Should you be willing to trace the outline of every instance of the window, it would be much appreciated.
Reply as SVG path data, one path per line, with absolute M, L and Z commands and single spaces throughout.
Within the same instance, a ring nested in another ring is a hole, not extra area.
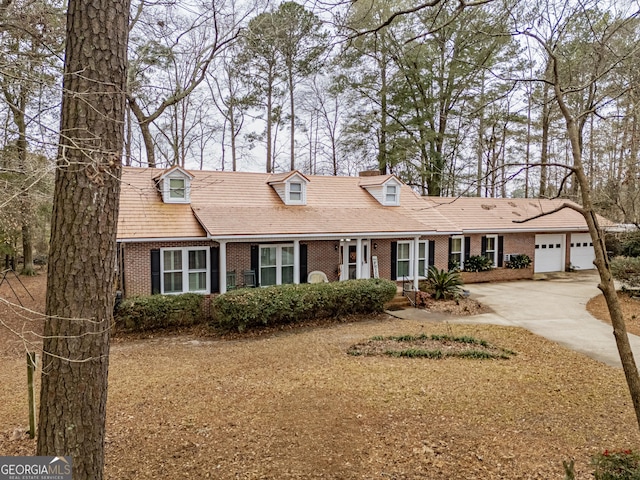
M 172 199 L 185 199 L 186 197 L 185 178 L 169 178 L 169 197 Z
M 207 250 L 188 250 L 188 272 L 189 292 L 203 291 L 207 291 Z
M 402 277 L 413 278 L 414 274 L 414 242 L 398 242 L 397 246 L 396 279 L 402 279 Z M 427 241 L 420 241 L 418 247 L 418 276 L 425 276 L 428 268 L 428 245 Z
M 419 242 L 418 275 L 427 277 L 428 263 L 428 246 L 427 242 Z
M 294 249 L 293 245 L 271 245 L 260 247 L 260 285 L 264 286 L 286 284 L 290 284 L 294 282 Z
M 392 204 L 398 203 L 398 189 L 399 188 L 394 185 L 387 185 L 387 194 L 385 199 L 387 203 L 394 203 Z
M 183 287 L 182 250 L 164 250 L 163 255 L 164 265 L 162 269 L 163 273 L 164 284 L 163 293 L 182 293 Z
M 452 237 L 450 245 L 449 269 L 456 268 L 462 269 L 463 265 L 462 263 L 463 257 L 463 237 Z
M 402 277 L 409 277 L 411 269 L 411 246 L 410 242 L 398 242 L 397 251 L 397 278 L 402 280 Z
M 202 248 L 194 247 L 192 248 L 163 249 L 161 257 L 161 277 L 162 281 L 161 290 L 162 294 L 177 294 L 190 292 L 199 293 L 208 293 L 209 289 L 208 282 L 208 248 Z
M 295 202 L 302 202 L 303 198 L 302 197 L 302 183 L 292 182 L 289 185 L 289 197 L 290 201 Z
M 485 249 L 484 256 L 492 261 L 494 267 L 498 265 L 497 256 L 497 236 L 485 236 Z

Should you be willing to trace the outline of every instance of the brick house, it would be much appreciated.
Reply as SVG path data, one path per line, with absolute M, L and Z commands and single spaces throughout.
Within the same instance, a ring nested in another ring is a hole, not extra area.
M 577 212 L 567 209 L 520 225 L 512 220 L 529 218 L 554 208 L 559 203 L 549 200 L 464 198 L 452 199 L 421 197 L 394 176 L 373 174 L 355 177 L 308 176 L 296 171 L 280 174 L 207 171 L 187 171 L 177 167 L 166 170 L 124 167 L 118 226 L 119 282 L 125 296 L 192 292 L 221 293 L 243 286 L 263 286 L 286 283 L 305 283 L 310 272 L 323 272 L 329 281 L 375 277 L 412 281 L 415 288 L 430 264 L 446 269 L 453 263 L 462 267 L 471 254 L 490 257 L 495 267 L 491 271 L 465 275 L 468 282 L 531 277 L 535 271 L 564 270 L 570 263 L 581 268 L 592 268 L 593 251 L 584 220 Z M 513 254 L 528 254 L 534 261 L 534 267 L 518 270 L 505 269 L 505 258 Z

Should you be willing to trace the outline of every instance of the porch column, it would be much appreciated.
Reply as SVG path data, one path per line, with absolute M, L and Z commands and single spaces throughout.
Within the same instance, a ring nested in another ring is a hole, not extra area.
M 416 292 L 420 286 L 418 286 L 419 282 L 419 245 L 420 237 L 418 236 L 414 238 L 414 244 L 413 267 L 413 287 Z
M 362 239 L 357 237 L 356 242 L 356 279 L 361 279 L 362 277 L 361 273 L 362 263 Z
M 222 294 L 227 292 L 227 266 L 226 247 L 227 241 L 219 241 L 220 252 L 219 271 L 219 279 L 220 293 Z
M 293 284 L 300 284 L 300 245 L 299 240 L 294 240 L 294 250 L 293 254 L 294 258 L 293 265 L 294 263 L 293 280 Z

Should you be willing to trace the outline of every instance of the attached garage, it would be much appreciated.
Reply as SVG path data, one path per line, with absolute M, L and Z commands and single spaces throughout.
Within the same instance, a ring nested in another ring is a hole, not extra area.
M 579 234 L 571 234 L 570 253 L 570 263 L 573 268 L 580 270 L 594 269 L 596 267 L 593 263 L 595 256 L 592 239 L 589 233 L 581 233 Z
M 535 237 L 535 247 L 534 272 L 538 273 L 564 271 L 565 234 L 537 234 Z

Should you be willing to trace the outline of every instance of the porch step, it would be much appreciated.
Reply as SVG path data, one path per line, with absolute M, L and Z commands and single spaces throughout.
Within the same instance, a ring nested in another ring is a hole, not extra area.
M 412 305 L 408 298 L 404 296 L 401 293 L 396 295 L 393 299 L 385 304 L 384 309 L 393 311 L 397 310 L 402 310 L 406 308 L 410 308 Z

